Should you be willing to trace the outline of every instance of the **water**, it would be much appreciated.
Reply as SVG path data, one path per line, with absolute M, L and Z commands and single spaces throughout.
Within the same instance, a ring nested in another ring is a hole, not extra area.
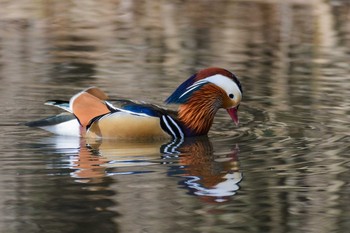
M 0 232 L 318 232 L 349 232 L 350 226 L 349 168 L 350 130 L 350 58 L 350 4 L 346 1 L 247 1 L 183 1 L 146 1 L 142 2 L 122 1 L 35 1 L 10 1 L 0 1 L 0 114 L 2 130 L 0 144 Z M 97 142 L 57 136 L 15 124 L 55 114 L 59 111 L 42 104 L 46 99 L 67 99 L 76 92 L 89 86 L 99 86 L 113 97 L 125 97 L 160 104 L 180 83 L 197 70 L 213 65 L 228 68 L 239 76 L 244 88 L 244 97 L 240 109 L 240 127 L 236 128 L 224 111 L 219 111 L 212 129 L 208 137 L 176 141 L 148 143 L 136 142 Z

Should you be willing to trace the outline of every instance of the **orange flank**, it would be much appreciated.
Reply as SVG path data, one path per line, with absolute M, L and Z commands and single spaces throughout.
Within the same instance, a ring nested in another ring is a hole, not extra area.
M 101 100 L 93 95 L 90 94 L 86 92 L 81 92 L 71 99 L 71 103 L 70 103 L 72 110 L 74 114 L 78 119 L 80 123 L 83 127 L 85 127 L 89 124 L 92 119 L 98 116 L 106 114 L 110 112 L 105 103 L 101 102 Z

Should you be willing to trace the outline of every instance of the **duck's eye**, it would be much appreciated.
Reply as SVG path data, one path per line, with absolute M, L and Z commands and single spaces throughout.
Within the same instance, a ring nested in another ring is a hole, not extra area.
M 229 94 L 229 98 L 233 99 L 234 98 L 234 94 L 230 93 L 232 94 Z

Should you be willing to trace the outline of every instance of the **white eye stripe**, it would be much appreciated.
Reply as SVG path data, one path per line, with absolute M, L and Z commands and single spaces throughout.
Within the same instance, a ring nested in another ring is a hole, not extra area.
M 224 90 L 227 94 L 228 95 L 232 94 L 235 96 L 232 98 L 236 99 L 236 98 L 240 100 L 242 96 L 242 94 L 237 84 L 231 79 L 225 76 L 219 74 L 215 74 L 217 75 L 214 75 L 204 79 L 218 86 Z
M 201 85 L 207 83 L 212 83 L 218 86 L 224 90 L 227 94 L 228 96 L 233 95 L 233 99 L 240 101 L 242 97 L 242 94 L 239 87 L 238 86 L 233 80 L 225 76 L 220 74 L 215 74 L 217 75 L 210 76 L 204 79 L 198 81 L 194 83 L 190 86 L 186 88 L 186 91 L 178 98 L 181 98 L 192 91 L 197 88 Z

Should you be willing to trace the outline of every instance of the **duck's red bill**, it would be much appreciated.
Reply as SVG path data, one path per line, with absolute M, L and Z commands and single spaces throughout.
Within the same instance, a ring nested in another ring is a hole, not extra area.
M 232 107 L 234 108 L 227 109 L 227 111 L 232 119 L 233 121 L 236 125 L 237 126 L 239 125 L 239 121 L 237 111 L 238 110 L 237 107 Z

